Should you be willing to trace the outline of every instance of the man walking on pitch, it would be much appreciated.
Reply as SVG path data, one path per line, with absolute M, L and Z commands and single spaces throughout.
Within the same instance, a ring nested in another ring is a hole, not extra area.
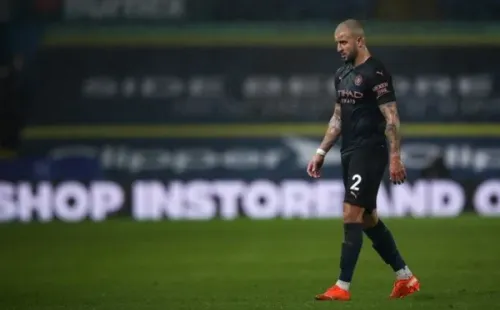
M 363 232 L 371 239 L 373 247 L 385 263 L 390 265 L 396 274 L 396 279 L 390 298 L 402 298 L 420 290 L 420 283 L 410 270 L 399 252 L 391 232 L 377 216 L 376 207 L 377 193 L 389 160 L 390 179 L 395 185 L 405 182 L 406 174 L 400 155 L 400 123 L 396 103 L 396 99 L 391 76 L 382 63 L 370 55 L 365 43 L 364 29 L 357 20 L 347 20 L 338 25 L 335 35 L 338 50 L 345 64 L 338 69 L 335 75 L 335 84 L 337 92 L 335 108 L 323 141 L 307 167 L 308 174 L 314 178 L 320 177 L 320 172 L 326 154 L 342 135 L 341 151 L 343 179 L 345 191 L 343 208 L 344 230 L 344 239 L 342 246 L 340 264 L 340 274 L 337 282 L 323 293 L 316 296 L 316 300 L 350 300 L 350 285 L 363 241 Z

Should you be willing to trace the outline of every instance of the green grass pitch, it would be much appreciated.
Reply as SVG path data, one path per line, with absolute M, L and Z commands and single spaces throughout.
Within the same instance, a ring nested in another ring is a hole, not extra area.
M 394 276 L 392 270 L 378 258 L 366 237 L 352 286 L 353 300 L 345 303 L 313 301 L 314 295 L 321 292 L 337 279 L 343 225 L 340 220 L 304 220 L 177 222 L 140 223 L 120 220 L 97 223 L 66 224 L 60 223 L 22 225 L 18 224 L 0 224 L 0 309 L 5 310 L 72 310 L 95 309 L 118 310 L 180 310 L 333 309 L 440 309 L 500 309 L 500 218 L 483 218 L 466 216 L 453 219 L 395 219 L 387 220 L 410 267 L 421 280 L 422 290 L 409 298 L 401 300 L 387 300 Z

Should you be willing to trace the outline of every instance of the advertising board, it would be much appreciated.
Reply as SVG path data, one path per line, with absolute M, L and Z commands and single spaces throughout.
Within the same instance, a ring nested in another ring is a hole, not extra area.
M 188 181 L 135 180 L 131 183 L 123 184 L 111 181 L 96 181 L 85 184 L 73 181 L 67 181 L 54 184 L 47 182 L 32 183 L 28 182 L 15 183 L 0 181 L 0 222 L 30 222 L 34 221 L 45 222 L 55 221 L 78 222 L 86 220 L 103 221 L 122 215 L 137 221 L 166 220 L 210 220 L 218 218 L 225 220 L 232 220 L 240 218 L 261 219 L 290 218 L 342 218 L 343 180 L 336 179 L 313 181 L 288 179 L 278 182 L 263 179 L 250 181 L 236 180 L 219 180 L 199 179 Z M 500 179 L 490 179 L 469 188 L 464 185 L 451 180 L 418 180 L 412 184 L 408 183 L 398 186 L 382 186 L 377 201 L 379 214 L 384 217 L 456 217 L 467 211 L 472 211 L 481 216 L 500 216 Z

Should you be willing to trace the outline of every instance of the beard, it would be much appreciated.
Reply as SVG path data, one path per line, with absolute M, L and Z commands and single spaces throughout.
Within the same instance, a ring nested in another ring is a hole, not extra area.
M 356 58 L 358 54 L 358 53 L 357 49 L 354 49 L 351 53 L 347 54 L 345 59 L 345 63 L 353 63 Z

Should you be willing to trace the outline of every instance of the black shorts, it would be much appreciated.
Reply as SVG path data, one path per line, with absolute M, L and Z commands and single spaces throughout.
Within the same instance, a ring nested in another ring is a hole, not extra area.
M 388 152 L 386 146 L 375 146 L 377 147 L 362 148 L 356 149 L 348 153 L 342 155 L 342 162 L 344 189 L 345 189 L 344 202 L 363 208 L 369 212 L 376 209 L 377 196 L 380 185 L 388 164 Z

